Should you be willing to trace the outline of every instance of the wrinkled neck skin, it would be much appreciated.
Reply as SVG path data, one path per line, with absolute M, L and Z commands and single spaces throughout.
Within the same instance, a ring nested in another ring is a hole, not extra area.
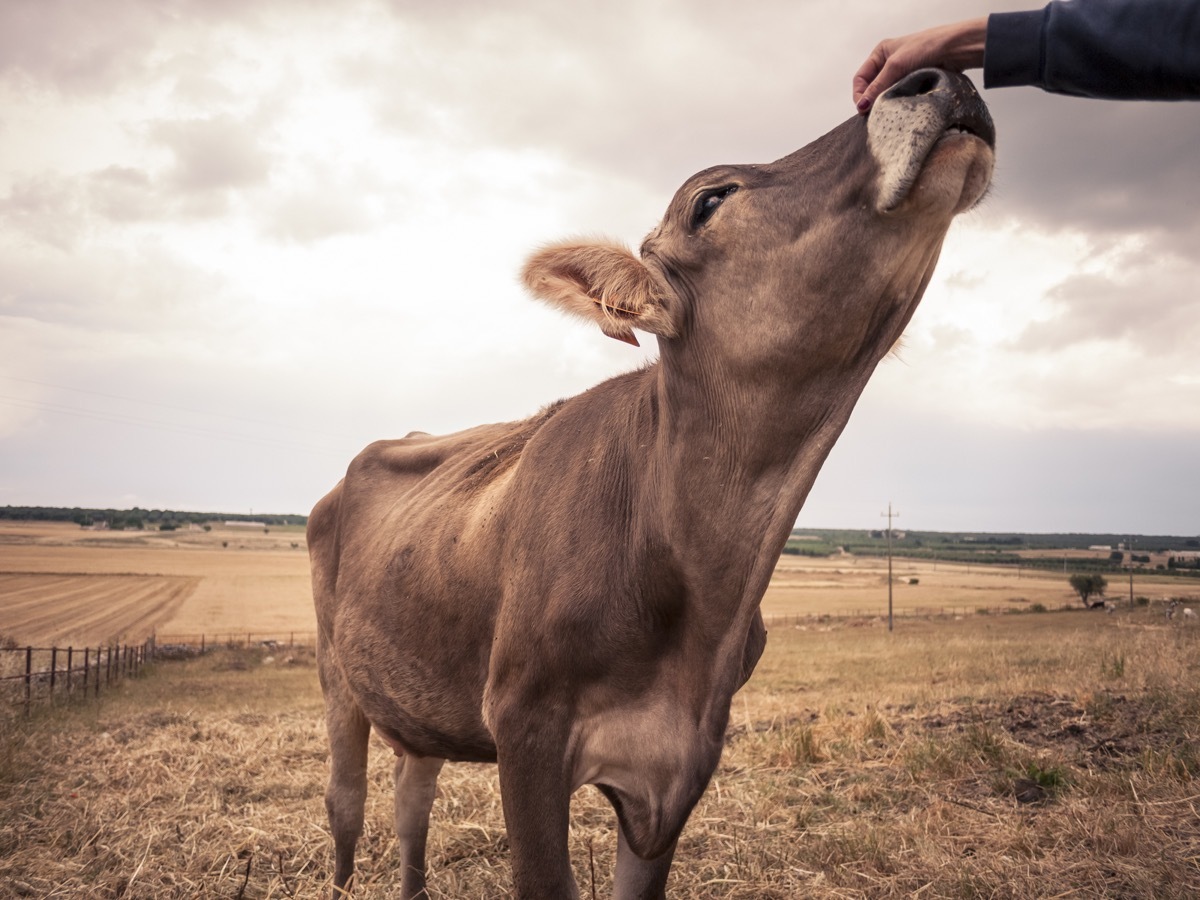
M 644 244 L 643 255 L 684 298 L 696 297 L 692 279 L 703 278 L 705 297 L 721 296 L 724 301 L 707 305 L 688 302 L 686 323 L 678 338 L 661 340 L 656 386 L 659 415 L 650 471 L 659 505 L 654 521 L 690 573 L 707 634 L 722 636 L 713 672 L 719 692 L 732 697 L 745 636 L 799 510 L 876 365 L 894 345 L 915 310 L 934 267 L 951 214 L 929 217 L 880 217 L 858 189 L 837 187 L 871 182 L 858 169 L 872 164 L 862 139 L 847 154 L 841 128 L 830 135 L 833 153 L 821 141 L 768 166 L 742 167 L 731 173 L 747 190 L 776 191 L 781 197 L 766 205 L 774 220 L 738 223 L 780 240 L 760 240 L 762 265 L 750 273 L 743 264 L 725 271 L 719 245 L 698 247 L 704 270 L 696 273 L 690 259 L 656 259 L 654 234 Z M 802 161 L 806 177 L 834 187 L 816 200 L 805 190 L 789 205 L 787 191 L 798 192 L 791 171 Z M 852 119 L 842 129 L 862 127 Z

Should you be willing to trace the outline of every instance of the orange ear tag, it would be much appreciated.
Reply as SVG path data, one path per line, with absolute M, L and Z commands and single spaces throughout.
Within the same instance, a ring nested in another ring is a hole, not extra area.
M 631 332 L 627 331 L 619 334 L 608 334 L 608 336 L 636 347 L 641 347 L 635 335 Z
M 593 303 L 605 310 L 615 311 L 635 318 L 640 317 L 641 313 L 637 311 L 605 303 L 594 297 L 590 297 Z M 641 347 L 635 335 L 630 331 L 615 334 L 604 331 L 608 336 L 636 347 Z

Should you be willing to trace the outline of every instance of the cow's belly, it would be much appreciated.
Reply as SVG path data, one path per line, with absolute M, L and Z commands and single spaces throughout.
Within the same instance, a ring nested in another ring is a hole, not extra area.
M 437 633 L 405 628 L 403 634 L 381 631 L 357 621 L 350 615 L 339 619 L 334 649 L 351 692 L 367 719 L 393 748 L 416 755 L 467 761 L 495 761 L 495 744 L 481 717 L 481 701 L 486 670 L 464 646 L 441 644 Z
M 481 714 L 495 619 L 494 589 L 471 576 L 469 568 L 456 564 L 453 540 L 447 552 L 440 541 L 400 541 L 392 545 L 387 563 L 372 570 L 360 567 L 368 576 L 340 579 L 332 643 L 351 691 L 366 716 L 385 738 L 415 754 L 457 760 L 494 761 L 496 748 Z

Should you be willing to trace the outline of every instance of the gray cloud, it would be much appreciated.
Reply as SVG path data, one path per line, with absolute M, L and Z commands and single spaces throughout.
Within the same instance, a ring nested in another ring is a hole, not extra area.
M 319 0 L 259 0 L 251 5 L 239 0 L 174 0 L 170 4 L 137 0 L 104 0 L 103 5 L 61 0 L 8 0 L 0 5 L 0 75 L 40 89 L 87 98 L 107 95 L 125 85 L 144 83 L 162 62 L 160 51 L 182 35 L 181 53 L 192 51 L 214 39 L 228 40 L 228 32 L 219 36 L 204 30 L 219 24 L 234 32 L 259 30 L 270 18 L 283 16 L 295 23 L 300 16 L 326 14 L 328 5 Z M 349 11 L 350 4 L 339 4 L 338 12 Z
M 1133 350 L 1160 363 L 1164 355 L 1194 358 L 1194 347 L 1200 344 L 1200 299 L 1194 286 L 1200 281 L 1200 266 L 1169 257 L 1165 260 L 1140 254 L 1127 255 L 1118 261 L 1117 275 L 1086 273 L 1073 275 L 1052 289 L 1046 296 L 1059 310 L 1053 318 L 1030 324 L 1011 346 L 1016 351 L 1035 353 L 1095 341 L 1123 341 Z
M 98 22 L 96 8 L 64 0 L 15 0 L 0 5 L 0 73 L 43 87 L 50 87 L 66 94 L 93 96 L 106 94 L 119 82 L 142 75 L 144 61 L 156 41 L 155 28 L 159 17 L 153 7 L 130 0 L 113 0 L 104 4 L 102 13 L 103 23 Z
M 42 176 L 19 179 L 12 184 L 6 197 L 0 198 L 0 218 L 2 230 L 21 235 L 30 242 L 44 244 L 61 251 L 69 251 L 76 247 L 86 231 L 85 200 L 75 179 Z
M 293 243 L 309 243 L 333 236 L 364 232 L 373 224 L 374 218 L 360 195 L 332 191 L 326 186 L 274 197 L 270 202 L 263 230 L 270 237 Z
M 347 58 L 342 71 L 350 84 L 372 95 L 380 120 L 400 133 L 427 133 L 436 139 L 455 142 L 486 140 L 510 146 L 548 148 L 586 167 L 654 184 L 658 191 L 668 190 L 692 172 L 719 161 L 762 161 L 786 154 L 853 114 L 848 102 L 850 74 L 834 63 L 848 43 L 844 32 L 803 43 L 822 11 L 811 5 L 759 4 L 746 15 L 730 16 L 726 7 L 690 5 L 590 7 L 538 4 L 520 10 L 491 6 L 466 14 L 456 5 L 395 4 L 397 22 L 393 45 L 370 55 Z M 437 16 L 440 9 L 454 9 L 452 24 Z
M 174 166 L 166 175 L 172 185 L 185 192 L 210 192 L 249 187 L 266 182 L 270 170 L 270 155 L 265 147 L 260 126 L 225 115 L 206 118 L 160 122 L 150 130 L 153 138 L 169 148 L 174 156 Z
M 1196 148 L 1200 146 L 1200 119 L 1193 104 L 1151 103 L 1118 103 L 1052 96 L 1035 90 L 1005 89 L 986 93 L 998 126 L 998 171 L 993 203 L 994 212 L 1051 228 L 1075 228 L 1099 234 L 1149 232 L 1163 248 L 1190 255 L 1200 239 L 1200 178 L 1196 177 Z
M 158 218 L 167 212 L 159 195 L 154 181 L 146 171 L 126 166 L 113 165 L 91 173 L 84 177 L 90 209 L 94 214 L 116 223 L 131 223 Z
M 223 280 L 220 275 L 196 268 L 149 240 L 134 248 L 111 242 L 92 242 L 73 251 L 69 257 L 54 249 L 29 247 L 0 240 L 0 315 L 24 318 L 45 323 L 115 334 L 157 335 L 162 340 L 186 335 L 194 329 L 209 330 L 214 320 L 213 310 L 222 304 Z

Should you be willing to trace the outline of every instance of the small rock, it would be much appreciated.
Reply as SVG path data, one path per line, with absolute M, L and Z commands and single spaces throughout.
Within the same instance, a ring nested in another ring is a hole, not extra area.
M 1022 778 L 1016 780 L 1014 785 L 1015 795 L 1019 803 L 1028 804 L 1040 802 L 1046 799 L 1047 793 L 1043 787 L 1032 780 Z

